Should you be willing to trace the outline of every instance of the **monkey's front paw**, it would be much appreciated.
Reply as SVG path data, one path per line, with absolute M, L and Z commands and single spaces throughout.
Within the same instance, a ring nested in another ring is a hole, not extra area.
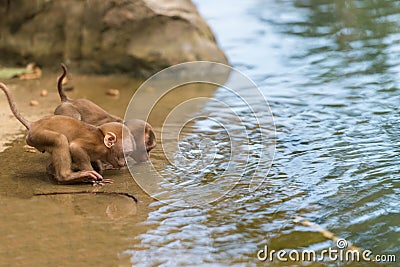
M 100 180 L 92 181 L 93 186 L 102 186 L 106 184 L 112 184 L 113 182 L 113 180 L 111 179 L 104 179 Z
M 102 181 L 103 179 L 102 175 L 97 172 L 93 170 L 89 170 L 91 171 L 83 171 L 83 175 L 87 177 L 92 181 Z

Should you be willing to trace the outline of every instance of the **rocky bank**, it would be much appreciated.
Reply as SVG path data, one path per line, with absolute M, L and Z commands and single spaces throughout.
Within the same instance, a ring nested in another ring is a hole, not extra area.
M 217 44 L 214 35 L 204 20 L 199 14 L 194 4 L 189 0 L 34 0 L 0 0 L 0 64 L 13 65 L 19 64 L 23 65 L 32 61 L 44 67 L 58 67 L 60 62 L 65 62 L 73 69 L 88 73 L 112 73 L 121 72 L 136 76 L 146 77 L 166 67 L 182 62 L 198 60 L 206 60 L 227 63 L 227 59 Z

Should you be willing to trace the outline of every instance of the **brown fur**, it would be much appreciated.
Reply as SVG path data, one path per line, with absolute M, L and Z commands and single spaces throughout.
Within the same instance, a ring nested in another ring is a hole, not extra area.
M 20 122 L 27 128 L 28 132 L 26 139 L 27 144 L 36 148 L 42 152 L 47 152 L 51 154 L 51 160 L 50 171 L 55 177 L 59 183 L 102 182 L 110 182 L 110 180 L 103 180 L 103 176 L 93 170 L 91 162 L 102 161 L 110 164 L 116 168 L 124 166 L 125 162 L 123 147 L 124 146 L 127 152 L 135 150 L 135 145 L 128 128 L 123 124 L 115 122 L 104 124 L 98 127 L 88 124 L 70 117 L 58 115 L 45 117 L 37 121 L 31 123 L 21 116 L 16 108 L 12 97 L 6 85 L 0 82 L 0 87 L 7 96 L 11 111 Z M 80 171 L 74 172 L 70 169 L 73 161 Z M 124 131 L 124 141 L 122 137 Z
M 54 114 L 68 116 L 81 120 L 89 124 L 97 126 L 110 122 L 124 122 L 121 118 L 110 114 L 106 111 L 91 101 L 86 99 L 71 99 L 66 96 L 62 86 L 62 81 L 67 74 L 67 69 L 65 65 L 61 64 L 63 71 L 62 75 L 58 79 L 58 90 L 60 97 L 62 103 L 56 108 Z M 142 162 L 148 160 L 150 152 L 157 144 L 154 132 L 150 124 L 142 120 L 135 119 L 125 122 L 125 124 L 130 130 L 134 138 L 136 145 L 136 150 L 129 155 L 138 162 Z

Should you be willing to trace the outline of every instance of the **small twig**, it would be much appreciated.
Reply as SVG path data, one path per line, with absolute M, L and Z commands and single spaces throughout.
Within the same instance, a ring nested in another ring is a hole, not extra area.
M 57 195 L 76 194 L 95 194 L 114 195 L 118 195 L 125 196 L 132 199 L 137 203 L 138 201 L 136 197 L 128 193 L 124 192 L 110 192 L 100 191 L 96 192 L 87 190 L 83 191 L 79 191 L 63 192 L 49 192 L 39 193 L 35 193 L 34 196 L 40 196 Z
M 303 218 L 299 216 L 296 216 L 294 221 L 299 223 L 305 226 L 308 226 L 313 228 L 322 234 L 324 237 L 333 241 L 336 242 L 342 238 L 337 237 L 334 233 L 333 233 L 324 228 L 317 224 Z M 348 242 L 348 246 L 347 249 L 352 250 L 356 250 L 362 252 L 362 249 L 353 245 L 352 243 Z

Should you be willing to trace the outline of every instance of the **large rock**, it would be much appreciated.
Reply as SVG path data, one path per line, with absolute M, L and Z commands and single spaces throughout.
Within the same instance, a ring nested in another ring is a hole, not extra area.
M 194 4 L 189 0 L 35 0 L 0 0 L 0 63 L 7 64 L 25 63 L 32 61 L 44 66 L 59 66 L 59 62 L 65 62 L 74 68 L 86 72 L 103 73 L 124 72 L 141 76 L 147 76 L 165 67 L 182 62 L 198 60 L 206 60 L 227 63 L 226 57 L 218 46 L 210 29 L 198 13 Z

